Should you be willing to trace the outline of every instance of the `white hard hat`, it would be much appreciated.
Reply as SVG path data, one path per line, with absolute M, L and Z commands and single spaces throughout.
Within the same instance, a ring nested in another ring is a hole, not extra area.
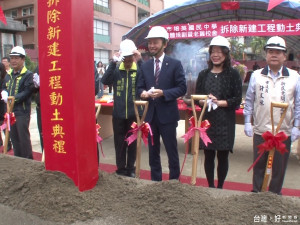
M 23 48 L 19 46 L 14 46 L 16 47 L 13 47 L 11 51 L 10 56 L 24 56 L 26 55 L 25 52 L 24 48 Z
M 163 38 L 167 40 L 169 39 L 169 36 L 167 31 L 164 27 L 160 26 L 156 26 L 152 27 L 147 36 L 145 39 L 154 38 Z
M 120 43 L 120 47 L 121 57 L 129 56 L 134 54 L 133 51 L 136 50 L 137 50 L 137 48 L 132 40 L 126 39 L 124 40 Z
M 264 48 L 265 50 L 268 49 L 276 49 L 284 51 L 286 51 L 286 44 L 284 39 L 278 36 L 274 36 L 270 38 L 267 42 L 267 43 Z
M 229 50 L 230 48 L 230 44 L 229 42 L 225 37 L 221 36 L 217 36 L 213 38 L 210 43 L 210 46 L 223 46 L 228 48 Z

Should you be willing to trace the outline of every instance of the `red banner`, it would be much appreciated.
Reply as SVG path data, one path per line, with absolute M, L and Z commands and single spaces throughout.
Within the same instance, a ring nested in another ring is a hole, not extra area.
M 300 35 L 300 19 L 292 19 L 290 20 L 267 20 L 245 21 L 232 21 L 220 22 L 198 23 L 183 24 L 161 25 L 161 26 L 165 27 L 169 34 L 169 39 L 194 39 L 214 37 L 220 35 L 225 37 L 240 36 L 273 36 L 278 35 L 282 36 L 295 35 Z
M 98 166 L 95 131 L 96 121 L 95 123 L 94 87 L 95 83 L 94 79 L 93 34 L 93 0 L 85 0 L 84 4 L 80 1 L 67 0 L 63 1 L 55 0 L 38 0 L 39 57 L 39 69 L 41 80 L 40 93 L 41 99 L 42 121 L 43 134 L 45 154 L 45 166 L 47 170 L 60 171 L 66 173 L 74 182 L 78 187 L 80 191 L 91 189 L 96 185 L 98 178 Z
M 239 2 L 221 2 L 221 9 L 224 10 L 236 10 L 240 8 L 240 6 Z
M 0 21 L 4 23 L 6 26 L 7 24 L 6 18 L 1 7 L 0 8 Z

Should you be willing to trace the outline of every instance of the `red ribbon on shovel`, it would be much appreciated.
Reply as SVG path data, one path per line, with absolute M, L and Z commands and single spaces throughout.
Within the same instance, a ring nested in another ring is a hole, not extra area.
M 105 157 L 102 146 L 102 140 L 104 140 L 100 137 L 99 133 L 99 129 L 101 129 L 101 126 L 98 124 L 96 124 L 96 138 L 97 144 L 98 142 L 101 148 L 101 152 L 103 157 L 105 158 Z
M 13 112 L 9 112 L 11 113 L 5 113 L 4 117 L 4 121 L 2 125 L 1 126 L 1 130 L 5 130 L 7 127 L 10 132 L 10 126 L 14 124 L 16 122 L 16 118 Z
M 131 126 L 133 128 L 127 132 L 129 133 L 127 134 L 132 133 L 129 137 L 125 139 L 128 143 L 128 145 L 129 145 L 137 139 L 137 134 L 139 130 L 142 131 L 142 139 L 146 147 L 148 143 L 147 140 L 149 132 L 150 132 L 152 143 L 153 146 L 153 136 L 151 128 L 149 124 L 144 122 L 139 126 L 138 126 L 136 122 L 133 122 Z
M 208 120 L 205 120 L 201 122 L 200 128 L 196 127 L 195 124 L 195 120 L 193 115 L 189 120 L 191 126 L 188 129 L 187 133 L 182 136 L 183 139 L 184 137 L 184 143 L 185 143 L 195 135 L 195 130 L 199 130 L 200 137 L 206 146 L 207 146 L 208 143 L 212 143 L 210 139 L 207 135 L 206 130 L 211 126 Z
M 265 142 L 257 146 L 259 150 L 258 152 L 259 154 L 258 158 L 255 161 L 250 167 L 248 170 L 248 172 L 255 166 L 258 161 L 266 151 L 270 151 L 274 148 L 281 154 L 283 155 L 286 152 L 288 152 L 287 148 L 286 150 L 286 146 L 283 142 L 289 137 L 283 132 L 280 132 L 275 135 L 268 131 L 267 131 L 263 133 L 262 136 L 265 141 Z

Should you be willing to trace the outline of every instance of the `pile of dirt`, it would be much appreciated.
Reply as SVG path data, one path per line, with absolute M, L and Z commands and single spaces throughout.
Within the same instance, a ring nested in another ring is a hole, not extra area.
M 268 220 L 266 224 L 275 223 L 276 216 L 280 214 L 281 220 L 287 219 L 300 222 L 300 199 L 275 195 L 270 193 L 245 193 L 191 186 L 177 181 L 154 182 L 122 177 L 100 171 L 98 184 L 91 191 L 80 192 L 70 179 L 61 173 L 45 171 L 42 163 L 8 156 L 0 155 L 0 204 L 13 208 L 38 217 L 43 220 L 63 224 L 91 224 L 91 220 L 96 224 L 157 224 L 231 224 L 253 224 L 255 220 Z

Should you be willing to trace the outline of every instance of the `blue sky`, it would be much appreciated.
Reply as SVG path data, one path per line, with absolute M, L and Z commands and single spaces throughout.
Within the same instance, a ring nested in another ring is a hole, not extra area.
M 168 8 L 174 5 L 188 1 L 189 0 L 164 0 L 165 8 Z
M 165 6 L 165 8 L 168 8 L 174 5 L 188 1 L 189 0 L 164 0 Z M 300 3 L 300 0 L 294 0 L 292 1 Z

